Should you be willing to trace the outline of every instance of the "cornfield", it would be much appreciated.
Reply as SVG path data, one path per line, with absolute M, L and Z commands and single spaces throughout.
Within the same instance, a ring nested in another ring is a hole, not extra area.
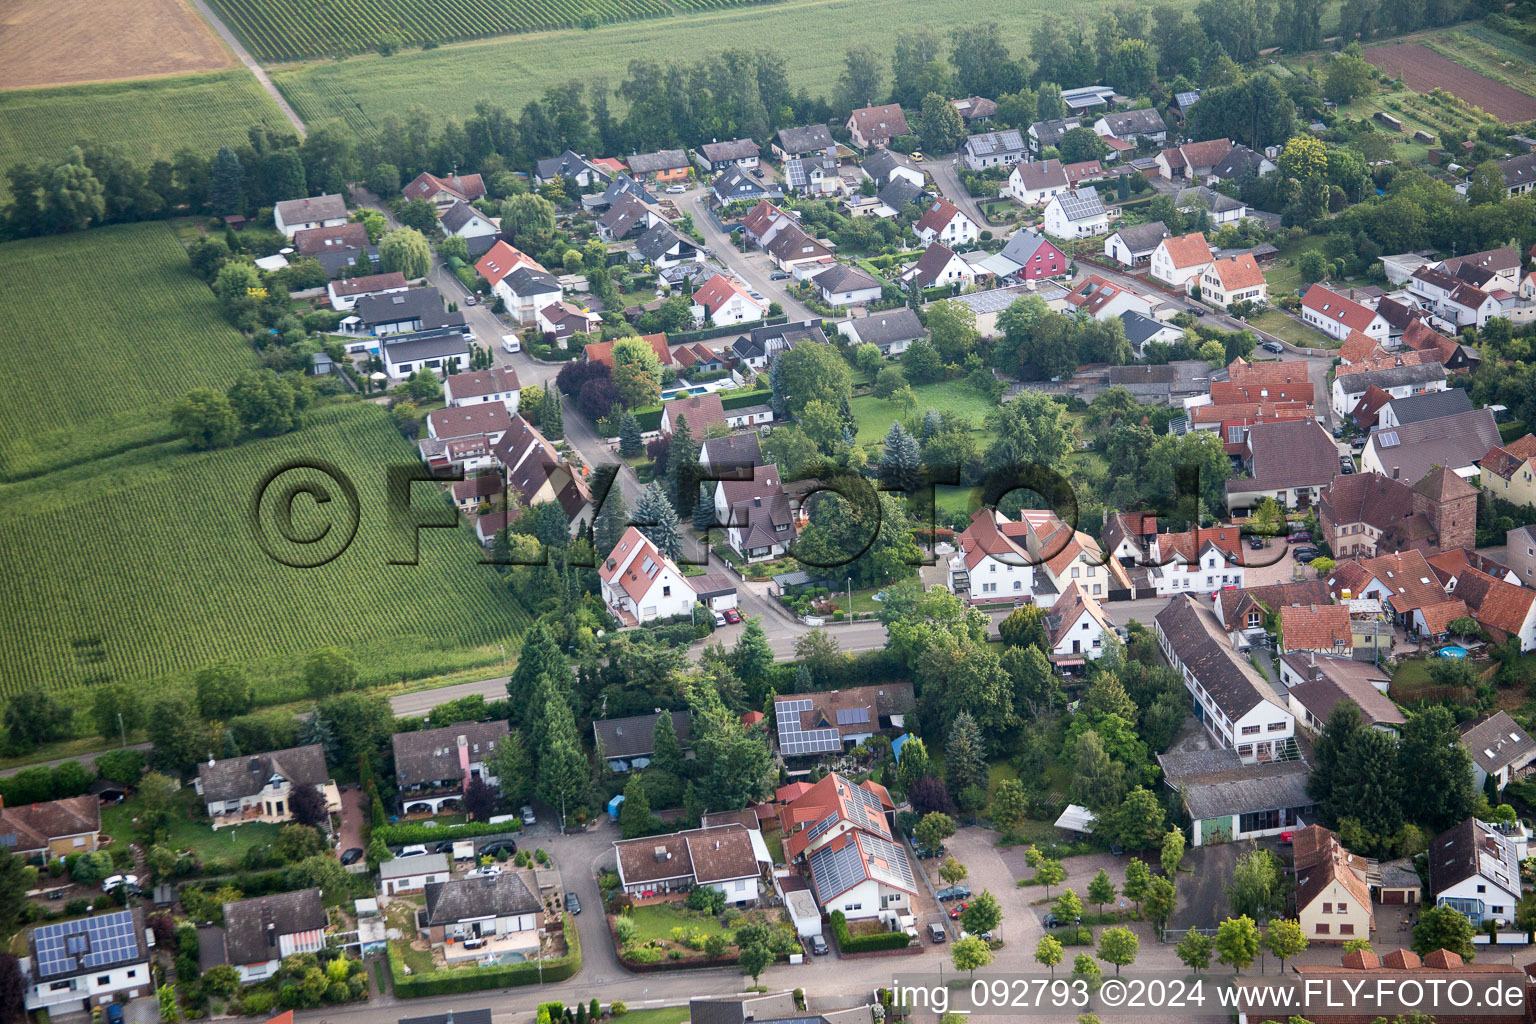
M 373 50 L 388 40 L 397 46 L 450 41 L 554 29 L 580 28 L 765 2 L 770 0 L 422 0 L 349 0 L 337 4 L 327 0 L 213 0 L 223 19 L 257 57 L 269 61 L 288 61 L 325 56 L 342 56 Z
M 115 680 L 152 686 L 181 681 L 199 665 L 224 657 L 241 664 L 257 679 L 265 699 L 295 693 L 299 664 L 313 648 L 333 644 L 353 650 L 363 664 L 364 683 L 375 683 L 498 660 L 497 645 L 521 634 L 530 619 L 491 568 L 477 564 L 484 556 L 468 529 L 421 531 L 419 566 L 387 565 L 401 545 L 386 529 L 386 467 L 417 460 L 380 406 L 360 402 L 311 410 L 303 429 L 283 437 L 250 441 L 222 451 L 190 453 L 174 445 L 139 450 L 66 472 L 0 487 L 0 550 L 7 552 L 0 578 L 0 602 L 7 610 L 0 628 L 0 697 L 32 686 L 74 691 Z M 360 517 L 355 539 L 342 555 L 318 569 L 292 569 L 271 560 L 256 543 L 249 515 L 252 496 L 267 473 L 297 460 L 326 460 L 348 476 L 358 491 Z M 417 485 L 415 504 L 429 504 L 429 486 Z
M 46 472 L 169 436 L 166 411 L 171 401 L 196 386 L 226 387 L 238 372 L 256 362 L 250 346 L 222 319 L 211 291 L 190 272 L 186 252 L 167 223 L 145 223 L 0 245 L 0 390 L 0 481 Z

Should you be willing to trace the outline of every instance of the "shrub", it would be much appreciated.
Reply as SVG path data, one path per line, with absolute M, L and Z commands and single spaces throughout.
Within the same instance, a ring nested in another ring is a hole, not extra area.
M 241 1000 L 241 1010 L 244 1014 L 252 1016 L 265 1016 L 271 1011 L 275 1003 L 275 997 L 273 993 L 266 991 L 254 991 L 246 994 Z
M 627 1005 L 621 1001 L 615 1001 L 609 1005 L 609 1015 L 615 1018 L 623 1016 L 627 1013 Z
M 910 943 L 909 937 L 903 932 L 884 932 L 855 938 L 849 930 L 845 915 L 840 911 L 834 911 L 831 918 L 833 929 L 841 953 L 854 953 L 906 948 Z
M 449 839 L 461 839 L 514 833 L 520 830 L 520 822 L 508 822 L 492 825 L 482 822 L 468 822 L 458 825 L 430 827 L 408 822 L 401 822 L 376 826 L 372 830 L 372 837 L 381 839 L 388 846 L 398 846 L 438 842 Z

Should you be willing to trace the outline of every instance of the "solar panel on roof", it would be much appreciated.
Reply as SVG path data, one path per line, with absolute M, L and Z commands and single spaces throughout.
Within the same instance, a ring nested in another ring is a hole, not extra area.
M 1400 438 L 1398 434 L 1395 430 L 1391 430 L 1378 433 L 1378 437 L 1379 447 L 1386 448 L 1394 447 L 1400 444 Z
M 840 709 L 836 711 L 836 720 L 838 725 L 845 725 L 869 722 L 868 709 L 860 707 L 861 708 Z

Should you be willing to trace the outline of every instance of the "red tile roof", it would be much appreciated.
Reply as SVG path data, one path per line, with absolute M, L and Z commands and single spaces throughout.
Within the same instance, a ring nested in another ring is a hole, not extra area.
M 1181 269 L 1208 264 L 1212 261 L 1212 254 L 1203 233 L 1196 232 L 1181 236 L 1165 238 L 1161 244 L 1165 247 L 1174 267 Z
M 1262 272 L 1251 254 L 1245 253 L 1236 256 L 1212 260 L 1212 268 L 1225 290 L 1229 291 L 1263 286 L 1267 283 Z
M 754 299 L 743 286 L 733 279 L 721 273 L 717 273 L 693 294 L 694 302 L 704 307 L 712 316 L 735 295 L 739 295 L 760 309 L 766 308 L 766 304 Z
M 498 240 L 475 265 L 475 269 L 490 285 L 494 286 L 521 266 L 529 266 L 540 271 L 547 272 L 541 264 L 504 241 Z
M 942 198 L 937 198 L 929 206 L 914 228 L 919 233 L 930 230 L 940 233 L 949 223 L 960 212 L 956 206 Z
M 1346 605 L 1309 605 L 1305 606 L 1285 606 L 1280 609 L 1280 623 L 1282 651 L 1301 650 L 1326 651 L 1353 647 L 1349 611 Z

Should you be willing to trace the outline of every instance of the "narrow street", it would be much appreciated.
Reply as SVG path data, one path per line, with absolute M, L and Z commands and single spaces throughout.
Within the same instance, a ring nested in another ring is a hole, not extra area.
M 769 257 L 762 252 L 740 253 L 732 243 L 730 236 L 717 226 L 707 207 L 707 192 L 702 186 L 694 186 L 685 196 L 679 197 L 678 206 L 691 215 L 696 228 L 702 232 L 716 261 L 726 264 L 743 280 L 768 300 L 779 302 L 787 316 L 793 321 L 820 320 L 820 316 L 790 294 L 786 281 L 773 281 L 771 276 L 776 270 Z
M 982 213 L 976 201 L 963 186 L 960 180 L 957 164 L 959 156 L 955 157 L 929 160 L 919 163 L 919 167 L 933 178 L 941 195 L 955 205 L 982 229 L 993 228 L 992 224 Z

